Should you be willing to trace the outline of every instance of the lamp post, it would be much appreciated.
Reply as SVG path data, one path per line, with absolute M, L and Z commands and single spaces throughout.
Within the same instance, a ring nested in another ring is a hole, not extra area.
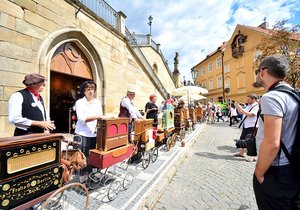
M 148 24 L 150 27 L 150 36 L 151 34 L 151 27 L 153 19 L 154 18 L 150 15 L 148 18 Z

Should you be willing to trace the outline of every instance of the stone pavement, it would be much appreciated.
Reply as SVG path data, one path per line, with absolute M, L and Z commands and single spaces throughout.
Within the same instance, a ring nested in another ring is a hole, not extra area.
M 188 145 L 190 149 L 186 157 L 178 169 L 163 193 L 155 205 L 153 209 L 158 210 L 166 210 L 195 209 L 199 210 L 206 209 L 237 209 L 242 210 L 251 209 L 257 209 L 254 195 L 252 187 L 252 178 L 255 165 L 255 162 L 246 162 L 243 158 L 233 157 L 233 154 L 238 151 L 235 147 L 233 139 L 239 138 L 240 130 L 235 127 L 229 127 L 227 123 L 206 124 L 204 131 L 197 137 L 194 146 Z M 152 209 L 153 205 L 148 207 Z
M 112 210 L 127 209 L 151 209 L 159 198 L 177 170 L 185 156 L 188 152 L 192 143 L 201 133 L 205 127 L 205 124 L 197 124 L 195 131 L 186 134 L 186 146 L 181 148 L 181 142 L 176 142 L 176 146 L 167 152 L 162 145 L 159 149 L 158 159 L 154 163 L 150 163 L 149 167 L 145 169 L 142 168 L 141 163 L 137 164 L 130 164 L 127 170 L 123 170 L 118 163 L 115 167 L 110 167 L 110 170 L 115 170 L 117 177 L 116 181 L 122 182 L 126 174 L 130 174 L 133 178 L 133 181 L 127 190 L 120 190 L 115 200 L 109 202 L 107 198 L 107 190 L 104 186 L 90 192 L 89 199 L 89 209 L 93 210 L 98 209 Z

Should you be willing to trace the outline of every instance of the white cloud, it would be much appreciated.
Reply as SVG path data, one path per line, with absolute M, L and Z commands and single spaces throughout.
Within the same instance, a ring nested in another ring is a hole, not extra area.
M 205 58 L 207 54 L 217 49 L 223 42 L 228 40 L 237 24 L 257 26 L 264 20 L 265 16 L 271 27 L 277 20 L 290 19 L 294 15 L 296 11 L 300 11 L 300 2 L 295 0 L 250 0 L 225 0 L 221 1 L 217 0 L 166 0 L 162 1 L 136 0 L 106 0 L 116 11 L 122 11 L 127 15 L 126 24 L 130 31 L 143 34 L 149 33 L 148 18 L 150 14 L 153 16 L 152 31 L 152 35 L 155 42 L 160 44 L 165 57 L 168 61 L 170 69 L 173 70 L 173 59 L 177 51 L 179 54 L 179 69 L 182 75 L 191 80 L 190 69 Z

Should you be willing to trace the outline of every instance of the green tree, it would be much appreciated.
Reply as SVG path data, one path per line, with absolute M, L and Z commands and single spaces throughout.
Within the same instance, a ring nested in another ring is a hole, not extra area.
M 288 75 L 285 81 L 295 88 L 300 86 L 300 33 L 298 33 L 300 26 L 299 24 L 289 27 L 286 19 L 278 22 L 274 25 L 273 30 L 269 30 L 269 34 L 262 39 L 260 43 L 256 48 L 261 53 L 259 57 L 255 62 L 254 67 L 257 67 L 260 61 L 265 57 L 269 55 L 278 54 L 282 54 L 288 57 L 290 67 Z

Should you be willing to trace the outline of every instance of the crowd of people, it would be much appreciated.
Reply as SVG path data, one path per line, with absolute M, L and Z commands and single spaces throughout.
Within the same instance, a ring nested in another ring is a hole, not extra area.
M 256 73 L 256 79 L 255 86 L 264 88 L 266 92 L 259 101 L 255 94 L 248 94 L 246 103 L 241 103 L 233 101 L 224 108 L 211 101 L 206 105 L 199 103 L 197 106 L 201 108 L 203 112 L 202 119 L 208 123 L 223 122 L 229 122 L 229 126 L 236 125 L 243 130 L 241 132 L 240 140 L 244 140 L 251 135 L 250 139 L 256 137 L 254 141 L 257 148 L 257 155 L 248 155 L 247 161 L 257 161 L 256 167 L 253 177 L 253 185 L 258 207 L 260 209 L 297 209 L 296 201 L 300 192 L 300 178 L 294 171 L 285 152 L 281 152 L 284 146 L 289 154 L 296 139 L 297 125 L 297 120 L 299 103 L 287 93 L 276 90 L 279 86 L 289 89 L 293 89 L 283 81 L 287 75 L 288 71 L 288 63 L 285 57 L 279 56 L 269 56 L 262 60 Z M 43 99 L 40 95 L 44 88 L 46 79 L 41 75 L 35 73 L 25 76 L 23 83 L 25 88 L 13 94 L 9 100 L 9 122 L 15 125 L 15 130 L 14 135 L 18 136 L 27 134 L 49 132 L 55 129 L 55 123 L 50 119 L 48 111 L 45 108 Z M 82 137 L 82 150 L 87 157 L 89 156 L 89 150 L 96 147 L 96 127 L 97 119 L 103 119 L 107 118 L 103 115 L 101 102 L 95 98 L 96 84 L 92 81 L 86 81 L 81 84 L 80 88 L 81 98 L 76 101 L 75 107 L 78 119 L 75 130 L 75 133 Z M 167 104 L 171 104 L 175 106 L 191 108 L 196 107 L 192 104 L 185 105 L 184 101 L 178 101 L 175 97 L 162 102 L 159 106 L 156 105 L 157 97 L 152 94 L 145 106 L 146 118 L 152 118 L 156 124 L 158 120 L 158 114 L 163 111 Z M 128 90 L 126 96 L 120 101 L 120 108 L 119 117 L 125 117 L 130 118 L 129 131 L 131 131 L 133 126 L 133 121 L 140 121 L 143 117 L 133 104 L 135 93 L 133 90 Z M 233 156 L 241 157 L 245 157 L 249 150 L 246 146 Z M 87 167 L 83 173 L 90 173 L 91 167 Z

